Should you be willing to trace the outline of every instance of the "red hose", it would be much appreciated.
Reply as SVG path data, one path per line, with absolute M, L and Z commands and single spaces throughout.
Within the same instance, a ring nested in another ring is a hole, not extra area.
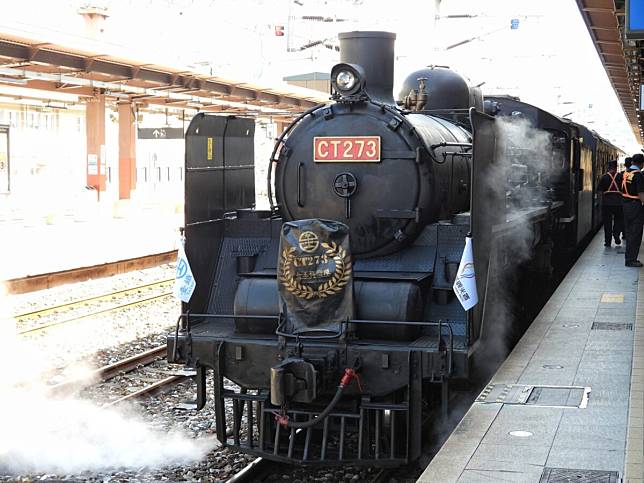
M 299 429 L 304 429 L 312 427 L 325 419 L 331 412 L 340 400 L 343 392 L 354 378 L 358 384 L 360 392 L 362 392 L 362 388 L 360 382 L 359 377 L 355 370 L 351 368 L 346 368 L 341 379 L 334 397 L 320 414 L 311 420 L 303 422 L 299 422 L 291 421 L 286 414 L 275 414 L 276 422 L 280 425 L 284 427 Z

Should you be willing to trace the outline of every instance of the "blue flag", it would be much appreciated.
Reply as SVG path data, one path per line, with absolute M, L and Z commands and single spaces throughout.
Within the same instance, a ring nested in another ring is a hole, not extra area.
M 185 303 L 189 302 L 196 286 L 196 282 L 193 275 L 182 243 L 180 245 L 178 251 L 177 265 L 175 278 L 174 291 L 175 296 Z
M 478 298 L 473 260 L 472 237 L 466 237 L 465 241 L 465 245 L 455 281 L 453 287 L 455 293 L 461 304 L 466 311 L 475 306 L 478 302 Z

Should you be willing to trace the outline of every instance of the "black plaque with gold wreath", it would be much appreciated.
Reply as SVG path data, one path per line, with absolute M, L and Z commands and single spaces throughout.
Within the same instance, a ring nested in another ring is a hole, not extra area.
M 281 231 L 278 270 L 278 280 L 281 312 L 285 319 L 285 331 L 292 334 L 303 334 L 337 332 L 341 321 L 352 318 L 353 308 L 352 262 L 350 252 L 348 227 L 340 222 L 316 219 L 308 219 L 284 223 Z

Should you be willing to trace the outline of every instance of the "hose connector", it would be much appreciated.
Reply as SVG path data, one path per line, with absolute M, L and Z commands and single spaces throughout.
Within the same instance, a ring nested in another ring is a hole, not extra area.
M 351 368 L 345 368 L 344 373 L 341 379 L 334 397 L 320 414 L 314 418 L 308 421 L 300 422 L 291 421 L 288 416 L 284 407 L 283 407 L 281 412 L 274 412 L 275 420 L 277 424 L 283 427 L 290 428 L 303 429 L 311 427 L 326 419 L 331 412 L 339 402 L 346 387 L 354 380 L 357 382 L 359 390 L 362 394 L 362 388 L 359 376 L 355 369 Z
M 360 393 L 363 393 L 360 379 L 358 374 L 355 369 L 351 368 L 345 368 L 344 374 L 341 379 L 340 383 L 340 387 L 344 388 L 350 384 L 352 380 L 355 380 L 358 386 Z

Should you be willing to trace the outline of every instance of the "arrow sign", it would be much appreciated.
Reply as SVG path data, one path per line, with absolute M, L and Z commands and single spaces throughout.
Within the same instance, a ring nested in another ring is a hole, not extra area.
M 154 140 L 173 139 L 184 139 L 184 132 L 183 128 L 169 128 L 167 127 L 163 128 L 138 128 L 138 139 L 150 139 Z

